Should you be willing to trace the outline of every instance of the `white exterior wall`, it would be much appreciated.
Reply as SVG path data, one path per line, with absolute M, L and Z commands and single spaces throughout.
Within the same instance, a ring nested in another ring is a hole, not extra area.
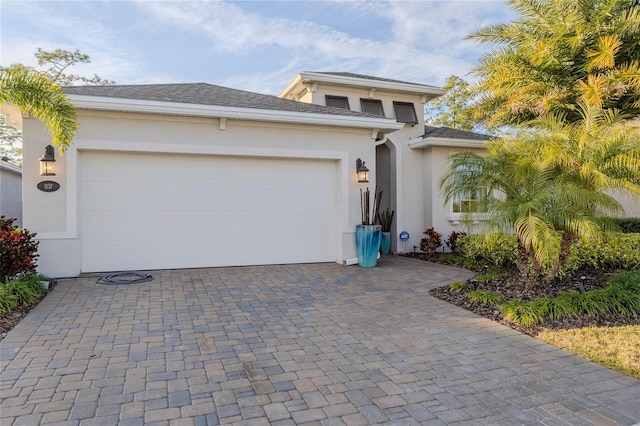
M 20 168 L 11 164 L 7 164 L 0 160 L 0 214 L 8 218 L 16 219 L 13 225 L 22 226 L 22 172 Z
M 337 160 L 339 176 L 339 219 L 341 235 L 337 235 L 337 263 L 355 256 L 355 227 L 360 221 L 360 199 L 355 168 L 355 158 L 375 158 L 375 144 L 370 130 L 303 125 L 226 120 L 226 126 L 220 126 L 219 119 L 213 119 L 87 111 L 79 110 L 78 115 L 80 126 L 73 144 L 63 157 L 56 151 L 56 176 L 46 178 L 60 183 L 60 190 L 50 193 L 41 192 L 35 187 L 42 179 L 38 174 L 38 160 L 51 140 L 42 124 L 34 119 L 24 119 L 24 169 L 30 171 L 24 174 L 24 224 L 33 232 L 37 232 L 40 243 L 39 271 L 53 277 L 77 276 L 80 272 L 80 244 L 78 238 L 78 186 L 77 163 L 79 150 L 201 154 L 283 158 L 306 158 Z M 375 172 L 371 171 L 371 179 L 375 181 Z
M 622 206 L 624 209 L 624 213 L 623 217 L 630 218 L 640 218 L 640 196 L 628 192 L 614 191 L 611 194 Z
M 451 231 L 474 233 L 482 232 L 482 221 L 462 222 L 463 218 L 461 214 L 452 212 L 452 202 L 445 204 L 439 186 L 441 180 L 448 170 L 450 157 L 459 152 L 472 152 L 480 154 L 484 151 L 481 149 L 465 148 L 454 148 L 434 146 L 424 149 L 425 155 L 424 170 L 427 177 L 425 180 L 425 194 L 426 203 L 425 208 L 427 211 L 426 222 L 432 225 L 437 232 L 441 233 L 443 242 L 447 239 Z
M 308 92 L 300 99 L 307 101 L 311 94 L 311 102 L 320 105 L 326 105 L 326 95 L 347 96 L 351 110 L 361 112 L 361 99 L 376 99 L 382 101 L 385 118 L 396 118 L 393 102 L 409 102 L 414 104 L 418 123 L 413 126 L 406 124 L 404 128 L 390 133 L 387 138 L 393 145 L 396 151 L 396 187 L 389 190 L 385 197 L 389 197 L 392 190 L 396 200 L 396 211 L 394 221 L 395 233 L 392 237 L 392 246 L 399 252 L 408 252 L 413 251 L 413 245 L 418 246 L 425 228 L 425 213 L 424 154 L 423 150 L 409 148 L 409 140 L 424 135 L 424 106 L 421 96 L 417 95 L 379 90 L 375 90 L 370 98 L 370 89 L 349 87 L 321 83 L 317 85 L 315 92 Z M 375 156 L 362 157 L 372 172 L 376 165 Z M 402 230 L 410 233 L 410 239 L 404 243 L 399 240 L 399 234 Z M 370 180 L 369 187 L 373 190 L 377 184 L 374 174 L 370 172 Z M 384 139 L 377 143 L 385 143 Z

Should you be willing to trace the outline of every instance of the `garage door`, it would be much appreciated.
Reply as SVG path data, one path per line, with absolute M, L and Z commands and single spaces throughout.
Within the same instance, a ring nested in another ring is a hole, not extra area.
M 337 241 L 337 162 L 328 160 L 251 158 L 201 155 L 150 154 L 105 152 L 81 152 L 79 158 L 79 210 L 82 272 L 179 268 L 335 261 Z

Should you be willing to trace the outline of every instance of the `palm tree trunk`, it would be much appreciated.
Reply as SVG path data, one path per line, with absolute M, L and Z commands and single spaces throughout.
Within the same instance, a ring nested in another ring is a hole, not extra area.
M 564 231 L 562 237 L 558 261 L 552 266 L 545 276 L 545 282 L 551 282 L 557 275 L 560 269 L 564 264 L 565 261 L 568 256 L 574 241 L 574 236 L 572 233 Z

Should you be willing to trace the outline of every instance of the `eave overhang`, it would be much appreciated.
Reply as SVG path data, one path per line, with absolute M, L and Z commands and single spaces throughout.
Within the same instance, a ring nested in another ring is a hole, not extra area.
M 6 170 L 10 172 L 14 173 L 18 175 L 22 175 L 22 168 L 19 166 L 0 159 L 0 169 Z
M 415 149 L 420 148 L 435 147 L 433 146 L 442 147 L 471 148 L 485 148 L 485 144 L 488 140 L 457 139 L 452 138 L 424 137 L 409 139 L 409 147 Z
M 324 114 L 234 107 L 141 100 L 90 96 L 82 95 L 67 95 L 78 109 L 143 113 L 230 119 L 298 124 L 373 129 L 387 133 L 403 128 L 405 123 L 399 123 L 394 120 L 382 118 Z
M 343 76 L 320 73 L 308 72 L 302 72 L 296 76 L 278 96 L 283 98 L 287 98 L 289 94 L 293 94 L 299 92 L 296 88 L 305 84 L 318 83 L 323 83 L 340 86 L 357 87 L 367 89 L 388 90 L 386 91 L 405 93 L 422 96 L 425 102 L 430 99 L 446 94 L 446 90 L 431 86 L 408 83 L 395 82 L 379 80 L 373 80 L 347 76 Z

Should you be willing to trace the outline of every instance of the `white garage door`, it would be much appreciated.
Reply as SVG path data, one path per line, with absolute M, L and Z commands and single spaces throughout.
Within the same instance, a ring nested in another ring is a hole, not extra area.
M 326 160 L 292 159 L 273 159 L 200 155 L 154 154 L 103 152 L 82 152 L 79 158 L 80 180 L 79 203 L 82 272 L 179 268 L 335 261 L 337 241 L 337 162 Z

